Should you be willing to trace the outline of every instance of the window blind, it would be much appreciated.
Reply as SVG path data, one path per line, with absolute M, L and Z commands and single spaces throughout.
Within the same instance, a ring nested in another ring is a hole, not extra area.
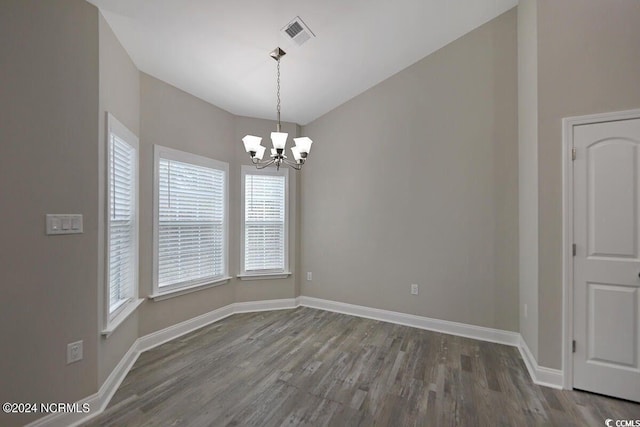
M 132 297 L 136 271 L 135 260 L 136 243 L 135 236 L 136 231 L 135 216 L 135 195 L 136 153 L 134 148 L 114 134 L 110 134 L 109 189 L 109 228 L 108 232 L 109 250 L 109 314 L 113 313 L 122 304 Z
M 220 170 L 164 158 L 159 158 L 158 259 L 158 287 L 194 284 L 203 281 L 222 277 L 225 272 L 224 266 L 225 172 Z
M 255 175 L 245 174 L 245 219 L 244 254 L 245 271 L 285 271 L 285 198 L 286 184 L 284 176 L 268 175 Z

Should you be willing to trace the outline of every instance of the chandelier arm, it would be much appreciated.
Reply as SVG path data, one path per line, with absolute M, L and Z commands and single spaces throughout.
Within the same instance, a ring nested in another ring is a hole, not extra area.
M 284 163 L 290 167 L 298 171 L 302 169 L 302 164 L 301 164 L 294 162 L 288 161 L 290 160 L 283 159 Z
M 254 163 L 257 169 L 263 169 L 269 166 L 275 162 L 275 159 L 273 159 L 267 162 L 260 162 Z

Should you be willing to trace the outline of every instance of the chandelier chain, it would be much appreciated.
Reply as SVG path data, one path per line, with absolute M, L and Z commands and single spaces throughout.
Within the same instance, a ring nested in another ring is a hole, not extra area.
M 271 137 L 273 144 L 268 160 L 262 161 L 266 148 L 261 145 L 262 138 L 251 135 L 246 135 L 242 140 L 253 164 L 257 169 L 261 169 L 274 165 L 278 171 L 281 166 L 287 166 L 296 170 L 301 170 L 308 156 L 309 150 L 313 141 L 306 137 L 294 138 L 295 147 L 291 147 L 291 152 L 294 160 L 289 160 L 285 154 L 288 133 L 281 130 L 281 79 L 280 59 L 287 53 L 278 47 L 271 52 L 270 56 L 277 61 L 277 105 L 277 115 L 276 132 L 271 132 Z
M 280 96 L 280 59 L 278 59 L 277 62 L 277 103 L 278 123 L 280 122 L 281 101 Z

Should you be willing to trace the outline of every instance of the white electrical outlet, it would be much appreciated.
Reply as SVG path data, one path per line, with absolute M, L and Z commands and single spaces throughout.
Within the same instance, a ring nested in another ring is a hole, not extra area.
M 312 281 L 312 272 L 307 272 L 307 281 Z
M 83 359 L 83 341 L 72 342 L 74 343 L 69 343 L 67 347 L 67 364 L 73 363 L 79 361 Z
M 527 318 L 528 316 L 528 307 L 526 303 L 524 305 L 524 317 Z
M 414 295 L 418 295 L 419 291 L 419 289 L 418 284 L 411 284 L 411 294 Z

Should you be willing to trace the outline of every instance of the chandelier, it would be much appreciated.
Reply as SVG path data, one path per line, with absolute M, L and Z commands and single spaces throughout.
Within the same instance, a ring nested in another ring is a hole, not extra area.
M 273 146 L 269 160 L 262 161 L 266 148 L 260 144 L 263 138 L 251 135 L 247 135 L 242 139 L 246 151 L 248 152 L 253 164 L 259 169 L 261 169 L 274 164 L 278 170 L 283 164 L 300 171 L 310 151 L 312 140 L 307 137 L 294 138 L 295 145 L 290 148 L 294 161 L 288 160 L 285 154 L 285 149 L 288 133 L 281 132 L 280 109 L 280 59 L 287 53 L 278 47 L 270 52 L 270 56 L 277 61 L 277 119 L 276 132 L 271 132 L 271 138 Z

